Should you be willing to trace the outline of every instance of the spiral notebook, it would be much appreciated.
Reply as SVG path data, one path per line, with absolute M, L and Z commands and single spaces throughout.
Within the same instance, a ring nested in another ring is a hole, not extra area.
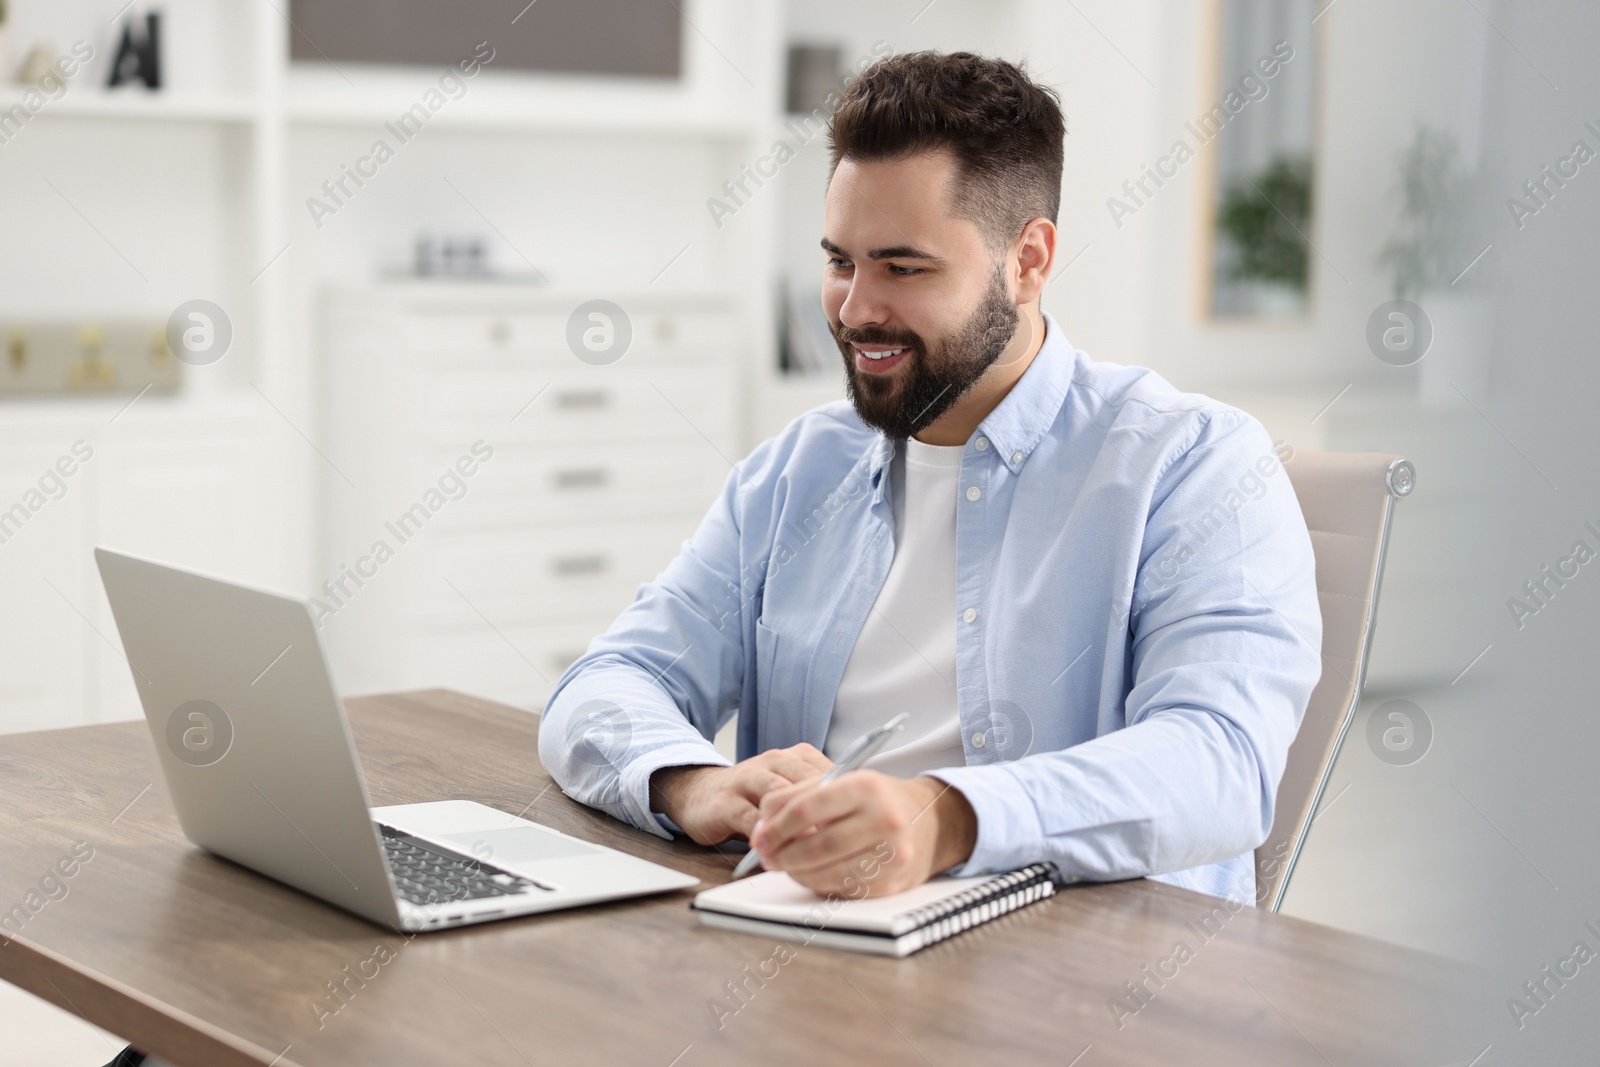
M 1054 894 L 1056 886 L 1052 867 L 1036 864 L 1005 874 L 960 878 L 937 878 L 905 892 L 882 897 L 857 899 L 825 898 L 796 883 L 787 873 L 771 871 L 700 892 L 691 904 L 704 925 L 838 948 L 901 957 Z

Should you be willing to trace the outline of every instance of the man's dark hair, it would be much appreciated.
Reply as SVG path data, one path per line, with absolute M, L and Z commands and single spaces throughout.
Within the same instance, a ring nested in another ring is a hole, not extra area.
M 944 53 L 924 51 L 886 57 L 863 71 L 843 93 L 830 120 L 830 179 L 840 160 L 870 161 L 898 159 L 922 151 L 946 149 L 957 161 L 953 209 L 958 216 L 977 222 L 991 250 L 1004 250 L 1033 217 L 1057 221 L 1060 197 L 1065 126 L 1056 92 L 1029 79 L 1019 65 L 966 52 Z

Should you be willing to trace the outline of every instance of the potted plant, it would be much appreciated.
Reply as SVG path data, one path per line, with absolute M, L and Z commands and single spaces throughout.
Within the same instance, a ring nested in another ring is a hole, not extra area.
M 1311 215 L 1311 163 L 1305 157 L 1279 156 L 1253 178 L 1237 179 L 1226 188 L 1218 209 L 1217 226 L 1224 238 L 1226 259 L 1221 274 L 1226 281 L 1250 284 L 1256 310 L 1275 315 L 1295 314 L 1304 310 L 1309 276 L 1309 258 L 1304 233 Z
M 1400 162 L 1400 223 L 1377 257 L 1380 265 L 1390 268 L 1393 292 L 1394 298 L 1416 300 L 1424 294 L 1449 288 L 1471 257 L 1462 226 L 1469 204 L 1472 180 L 1462 164 L 1456 140 L 1447 133 L 1420 123 Z
M 1463 163 L 1458 143 L 1449 133 L 1420 123 L 1400 160 L 1398 181 L 1400 210 L 1398 225 L 1379 253 L 1377 263 L 1389 271 L 1393 298 L 1413 301 L 1424 310 L 1432 326 L 1432 344 L 1420 362 L 1418 382 L 1425 405 L 1462 405 L 1458 388 L 1470 396 L 1482 396 L 1487 387 L 1489 325 L 1481 297 L 1474 290 L 1484 268 L 1473 261 L 1487 248 L 1487 240 L 1475 239 L 1472 227 L 1475 180 Z

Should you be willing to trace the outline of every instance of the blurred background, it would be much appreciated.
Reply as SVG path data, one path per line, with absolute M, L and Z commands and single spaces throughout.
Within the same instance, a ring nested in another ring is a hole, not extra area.
M 1600 37 L 1592 4 L 1490 0 L 1136 0 L 457 0 L 0 0 L 0 732 L 48 729 L 139 717 L 135 694 L 90 554 L 97 543 L 312 597 L 344 693 L 445 685 L 536 711 L 563 670 L 690 535 L 734 461 L 801 411 L 843 395 L 841 370 L 818 305 L 828 110 L 844 81 L 880 56 L 926 48 L 1006 56 L 1059 93 L 1068 124 L 1058 263 L 1043 301 L 1075 346 L 1246 408 L 1288 448 L 1395 451 L 1417 464 L 1418 489 L 1397 507 L 1366 691 L 1287 896 L 1286 913 L 1481 964 L 1483 1064 L 1591 1062 L 1600 975 L 1573 978 L 1530 1017 L 1509 1003 L 1596 925 L 1594 648 L 1600 579 L 1582 577 L 1600 544 L 1593 323 L 1600 105 L 1591 53 Z M 7 986 L 0 989 L 2 1063 L 99 1063 L 110 1058 L 103 1035 Z

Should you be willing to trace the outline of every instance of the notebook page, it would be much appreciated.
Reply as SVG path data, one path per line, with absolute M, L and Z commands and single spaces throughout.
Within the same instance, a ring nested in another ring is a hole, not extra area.
M 821 928 L 888 934 L 896 931 L 896 917 L 955 895 L 995 878 L 991 875 L 960 878 L 937 878 L 901 893 L 857 900 L 826 898 L 798 884 L 786 872 L 768 871 L 698 893 L 694 907 L 744 917 Z

